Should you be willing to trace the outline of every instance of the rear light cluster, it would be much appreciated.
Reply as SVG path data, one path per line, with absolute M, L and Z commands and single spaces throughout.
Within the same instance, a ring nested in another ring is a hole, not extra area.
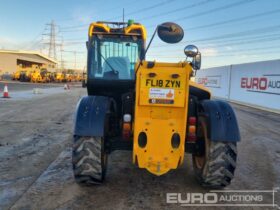
M 123 139 L 128 140 L 130 138 L 131 134 L 131 115 L 129 114 L 125 114 L 123 117 L 123 124 L 122 135 Z
M 191 142 L 195 142 L 197 138 L 196 134 L 196 130 L 197 118 L 192 116 L 188 118 L 188 132 L 187 141 Z

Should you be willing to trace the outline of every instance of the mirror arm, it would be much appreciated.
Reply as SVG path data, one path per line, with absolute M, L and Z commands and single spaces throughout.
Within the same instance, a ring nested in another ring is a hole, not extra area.
M 145 58 L 147 52 L 154 38 L 159 26 L 157 26 L 154 32 L 148 45 L 144 53 L 143 58 Z M 143 60 L 140 60 L 140 61 L 136 69 L 135 74 L 136 75 L 138 71 L 138 69 L 139 69 L 141 64 Z

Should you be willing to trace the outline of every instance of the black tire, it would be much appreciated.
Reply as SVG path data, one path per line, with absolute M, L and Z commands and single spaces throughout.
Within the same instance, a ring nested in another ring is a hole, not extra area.
M 25 76 L 26 75 L 22 74 L 20 76 L 20 80 L 19 78 L 20 82 L 25 82 Z
M 207 125 L 205 117 L 199 117 L 198 133 L 198 137 L 204 139 L 205 147 L 205 151 L 203 156 L 193 156 L 193 165 L 196 176 L 199 182 L 202 186 L 216 189 L 223 188 L 229 185 L 234 176 L 234 172 L 236 167 L 237 151 L 236 142 L 214 142 L 209 140 L 207 136 Z
M 72 162 L 74 174 L 75 179 L 77 183 L 82 184 L 100 184 L 104 181 L 106 172 L 107 164 L 107 155 L 104 150 L 104 142 L 103 138 L 99 137 L 75 137 L 74 142 L 72 154 Z

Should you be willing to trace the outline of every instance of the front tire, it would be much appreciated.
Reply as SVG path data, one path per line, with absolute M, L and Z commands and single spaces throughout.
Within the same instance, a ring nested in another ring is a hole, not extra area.
M 107 155 L 104 150 L 104 139 L 100 137 L 79 137 L 74 137 L 74 142 L 72 154 L 72 162 L 74 174 L 75 179 L 77 183 L 82 184 L 100 184 L 104 181 L 106 172 L 107 164 Z
M 198 137 L 204 140 L 205 150 L 204 155 L 198 156 L 193 155 L 193 165 L 196 176 L 200 184 L 205 187 L 214 188 L 223 188 L 229 185 L 234 176 L 234 172 L 236 167 L 237 151 L 236 142 L 218 142 L 210 141 L 207 136 L 207 131 L 208 129 L 205 117 L 199 117 L 198 133 Z

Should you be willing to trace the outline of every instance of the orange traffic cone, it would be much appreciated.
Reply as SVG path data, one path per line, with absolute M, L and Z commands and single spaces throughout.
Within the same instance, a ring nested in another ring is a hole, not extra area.
M 5 84 L 3 94 L 3 98 L 10 98 L 9 95 L 8 91 L 8 87 L 7 84 Z

